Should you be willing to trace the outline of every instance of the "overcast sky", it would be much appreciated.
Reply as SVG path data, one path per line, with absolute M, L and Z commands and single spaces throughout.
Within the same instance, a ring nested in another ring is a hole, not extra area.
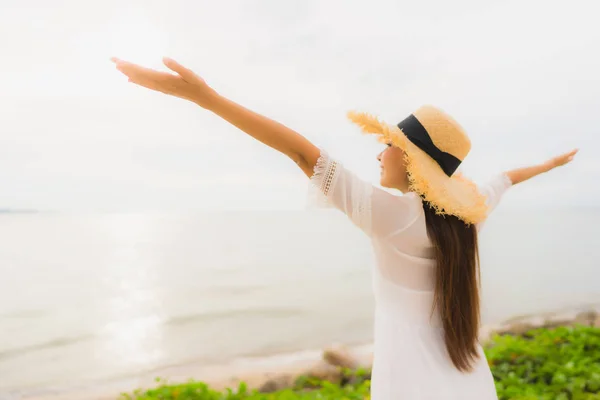
M 551 156 L 578 146 L 581 150 L 574 164 L 519 187 L 506 200 L 513 205 L 575 206 L 600 204 L 600 131 L 600 34 L 597 2 L 575 0 L 568 2 L 455 0 L 417 1 L 379 0 L 363 1 L 199 0 L 106 0 L 102 1 L 62 0 L 2 0 L 0 7 L 0 207 L 80 211 L 115 210 L 126 211 L 214 209 L 296 209 L 304 207 L 307 178 L 283 156 L 249 138 L 214 115 L 183 101 L 127 84 L 109 61 L 111 55 L 158 67 L 163 54 L 173 57 L 194 70 L 223 95 L 292 127 L 339 158 L 362 177 L 376 183 L 379 173 L 376 155 L 382 147 L 370 137 L 362 136 L 344 115 L 353 108 L 374 113 L 394 124 L 424 103 L 435 104 L 455 116 L 469 132 L 474 146 L 462 170 L 479 182 L 507 168 L 540 162 Z

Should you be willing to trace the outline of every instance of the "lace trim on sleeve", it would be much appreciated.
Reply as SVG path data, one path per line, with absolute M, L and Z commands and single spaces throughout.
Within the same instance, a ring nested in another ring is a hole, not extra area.
M 356 175 L 344 168 L 342 164 L 329 157 L 326 152 L 322 151 L 315 165 L 313 174 L 310 179 L 308 207 L 329 208 L 337 208 L 347 215 L 354 224 L 370 235 L 372 230 L 372 199 L 373 189 L 372 185 L 359 179 Z
M 308 195 L 308 206 L 311 208 L 329 208 L 334 207 L 330 200 L 331 200 L 331 195 L 336 184 L 338 176 L 339 163 L 331 158 L 329 156 L 325 151 L 321 150 L 321 153 L 313 169 L 313 174 L 310 178 L 310 183 Z

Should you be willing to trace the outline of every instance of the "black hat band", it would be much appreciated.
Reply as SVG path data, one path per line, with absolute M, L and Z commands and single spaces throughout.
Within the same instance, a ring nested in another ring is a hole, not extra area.
M 457 170 L 462 161 L 451 154 L 443 151 L 436 147 L 427 131 L 416 117 L 412 114 L 397 124 L 397 125 L 411 142 L 435 160 L 449 178 Z

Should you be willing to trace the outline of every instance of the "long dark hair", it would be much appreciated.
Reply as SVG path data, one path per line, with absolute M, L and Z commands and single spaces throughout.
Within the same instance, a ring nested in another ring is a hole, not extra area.
M 438 215 L 429 203 L 424 200 L 423 204 L 426 220 L 427 233 L 433 245 L 435 258 L 437 266 L 434 299 L 434 307 L 438 310 L 443 324 L 445 344 L 450 358 L 457 369 L 465 372 L 471 370 L 473 362 L 478 358 L 477 344 L 480 319 L 480 304 L 479 293 L 480 275 L 477 231 L 475 226 L 466 224 L 455 216 L 447 215 Z

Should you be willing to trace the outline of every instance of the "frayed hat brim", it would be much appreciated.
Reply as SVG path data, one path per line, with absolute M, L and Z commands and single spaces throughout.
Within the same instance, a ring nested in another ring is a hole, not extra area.
M 351 111 L 347 115 L 349 119 L 360 127 L 363 133 L 378 135 L 378 140 L 383 143 L 389 143 L 403 150 L 405 154 L 405 158 L 410 190 L 418 194 L 435 209 L 436 213 L 442 215 L 452 215 L 457 217 L 468 224 L 475 224 L 481 222 L 487 217 L 488 209 L 485 196 L 480 193 L 476 184 L 458 172 L 449 177 L 441 168 L 436 161 L 409 140 L 399 127 L 387 124 L 371 114 Z

